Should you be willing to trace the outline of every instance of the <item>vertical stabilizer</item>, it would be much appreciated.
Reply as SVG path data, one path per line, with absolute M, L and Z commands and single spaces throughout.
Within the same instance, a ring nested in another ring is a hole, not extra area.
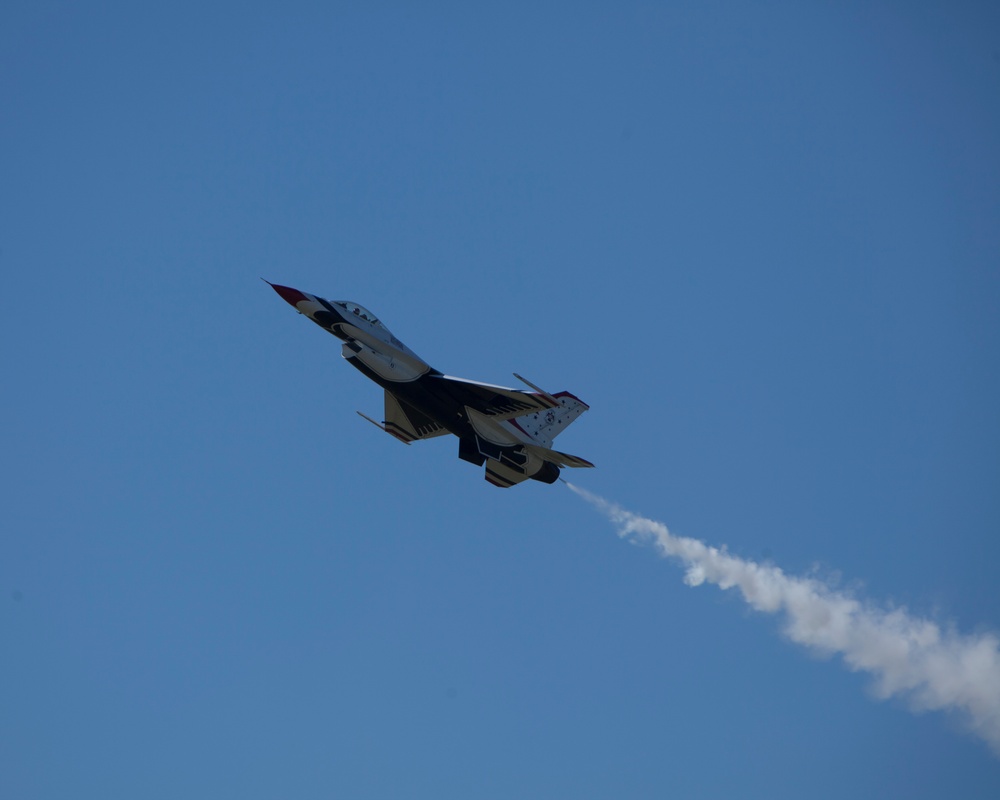
M 532 412 L 516 417 L 510 421 L 544 447 L 550 447 L 554 439 L 582 414 L 589 409 L 588 405 L 567 391 L 550 396 L 558 402 L 558 406 L 548 410 Z

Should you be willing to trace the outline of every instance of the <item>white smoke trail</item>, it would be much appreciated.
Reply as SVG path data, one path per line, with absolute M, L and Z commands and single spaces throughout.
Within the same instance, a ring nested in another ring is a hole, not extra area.
M 914 710 L 954 710 L 963 714 L 971 730 L 988 743 L 995 755 L 1000 756 L 1000 641 L 992 632 L 972 636 L 941 628 L 932 621 L 912 617 L 903 608 L 886 610 L 864 603 L 815 579 L 788 576 L 778 567 L 748 561 L 692 538 L 673 536 L 664 524 L 642 517 L 567 482 L 569 489 L 601 510 L 617 526 L 620 537 L 639 542 L 650 542 L 664 555 L 678 559 L 686 568 L 685 583 L 695 587 L 707 581 L 727 590 L 735 586 L 753 609 L 769 613 L 785 612 L 785 634 L 792 640 L 824 655 L 839 655 L 851 670 L 868 672 L 875 677 L 875 693 L 883 699 L 898 695 L 905 698 Z

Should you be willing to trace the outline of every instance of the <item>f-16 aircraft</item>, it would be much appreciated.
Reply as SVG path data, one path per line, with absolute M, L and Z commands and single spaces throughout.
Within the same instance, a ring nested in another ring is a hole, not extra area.
M 485 480 L 504 489 L 529 479 L 552 484 L 560 477 L 560 467 L 594 467 L 590 461 L 552 449 L 553 440 L 590 406 L 568 392 L 550 394 L 517 375 L 532 391 L 511 389 L 448 376 L 433 368 L 392 334 L 370 311 L 351 301 L 333 301 L 266 281 L 280 296 L 302 314 L 343 341 L 342 355 L 349 363 L 385 390 L 383 422 L 378 422 L 359 411 L 361 416 L 406 444 L 451 433 L 459 437 L 459 457 L 478 466 L 485 465 Z

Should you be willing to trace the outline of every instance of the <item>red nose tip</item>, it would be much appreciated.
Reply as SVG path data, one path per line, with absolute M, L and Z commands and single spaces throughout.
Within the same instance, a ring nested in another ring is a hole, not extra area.
M 280 285 L 272 284 L 268 282 L 277 293 L 287 302 L 293 306 L 302 301 L 306 301 L 310 299 L 297 289 Z

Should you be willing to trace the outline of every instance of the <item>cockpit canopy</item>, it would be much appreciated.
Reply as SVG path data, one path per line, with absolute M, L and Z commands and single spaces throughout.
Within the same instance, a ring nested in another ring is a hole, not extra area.
M 349 319 L 351 315 L 356 316 L 384 330 L 387 330 L 383 324 L 376 318 L 374 314 L 358 304 L 350 301 L 334 301 L 334 305 L 338 306 L 346 311 L 346 315 Z

